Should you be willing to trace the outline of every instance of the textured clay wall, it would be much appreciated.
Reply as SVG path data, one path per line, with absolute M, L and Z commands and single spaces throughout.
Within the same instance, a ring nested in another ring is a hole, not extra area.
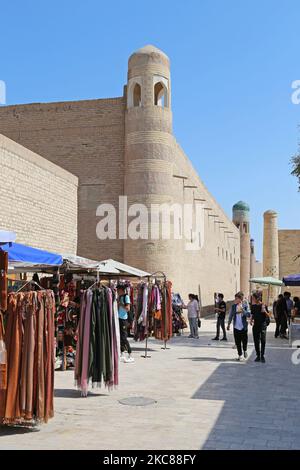
M 300 230 L 278 230 L 279 244 L 279 256 L 280 278 L 287 275 L 292 274 L 296 274 L 300 272 L 300 259 L 296 260 L 295 261 L 295 257 L 300 254 Z M 291 294 L 300 296 L 300 288 L 288 288 L 285 290 L 289 290 L 293 293 Z
M 75 254 L 77 247 L 77 200 L 78 178 L 36 154 L 0 134 L 0 229 L 16 231 L 17 237 L 17 242 L 54 252 Z
M 96 236 L 96 225 L 99 220 L 96 216 L 97 206 L 102 203 L 109 203 L 117 205 L 119 194 L 123 194 L 124 152 L 124 98 L 119 98 L 42 104 L 38 103 L 4 107 L 0 107 L 0 132 L 19 143 L 79 177 L 78 206 L 78 255 L 100 260 L 109 257 L 122 261 L 123 257 L 123 241 L 113 240 L 99 241 Z
M 183 180 L 174 177 L 175 192 L 178 196 L 178 202 L 191 202 L 195 199 L 204 199 L 204 247 L 198 251 L 186 251 L 183 246 L 180 256 L 173 254 L 176 258 L 177 274 L 174 272 L 175 282 L 175 288 L 181 291 L 185 297 L 190 292 L 198 293 L 200 289 L 203 306 L 213 304 L 214 298 L 214 292 L 222 292 L 227 300 L 232 300 L 240 287 L 240 246 L 239 231 L 221 208 L 202 182 L 186 155 L 174 139 L 174 166 L 173 170 L 175 175 L 189 177 L 185 182 L 185 186 L 194 186 L 198 188 L 183 188 Z

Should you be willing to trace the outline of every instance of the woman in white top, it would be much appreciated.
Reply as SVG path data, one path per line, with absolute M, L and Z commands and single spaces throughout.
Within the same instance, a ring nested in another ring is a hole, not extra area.
M 200 318 L 200 314 L 199 303 L 197 299 L 197 296 L 193 294 L 189 294 L 189 301 L 187 305 L 183 307 L 188 309 L 188 319 L 190 327 L 190 333 L 189 338 L 193 338 L 197 339 L 199 338 L 198 333 L 198 318 Z

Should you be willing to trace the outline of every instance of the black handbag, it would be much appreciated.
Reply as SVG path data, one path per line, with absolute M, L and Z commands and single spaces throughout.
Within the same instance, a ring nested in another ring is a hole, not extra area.
M 198 318 L 198 328 L 201 328 L 201 320 L 202 319 Z

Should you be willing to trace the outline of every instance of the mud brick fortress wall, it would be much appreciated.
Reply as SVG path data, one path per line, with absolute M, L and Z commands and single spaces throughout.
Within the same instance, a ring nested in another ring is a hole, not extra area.
M 0 165 L 1 177 L 0 200 L 0 228 L 17 232 L 17 242 L 54 252 L 65 253 L 76 253 L 77 241 L 77 198 L 78 180 L 75 176 L 17 143 L 0 134 Z
M 110 257 L 119 261 L 123 260 L 122 241 L 99 240 L 96 236 L 96 226 L 99 219 L 96 218 L 96 208 L 101 203 L 118 204 L 118 195 L 124 193 L 124 98 L 111 99 L 43 104 L 38 103 L 0 108 L 0 132 L 75 175 L 79 178 L 78 201 L 78 254 L 85 257 L 98 260 Z

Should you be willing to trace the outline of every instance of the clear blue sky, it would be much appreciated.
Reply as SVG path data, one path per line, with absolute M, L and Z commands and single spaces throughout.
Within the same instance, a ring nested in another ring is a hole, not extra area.
M 241 199 L 247 201 L 251 207 L 252 234 L 257 242 L 257 252 L 261 257 L 262 229 L 262 213 L 268 209 L 277 209 L 281 228 L 300 228 L 299 205 L 300 201 L 296 179 L 290 176 L 289 159 L 296 152 L 299 139 L 300 107 L 291 103 L 291 82 L 300 78 L 300 35 L 299 30 L 300 0 L 187 0 L 141 1 L 61 0 L 44 1 L 36 0 L 15 0 L 2 2 L 0 13 L 0 79 L 7 83 L 7 104 L 70 100 L 121 96 L 126 79 L 127 59 L 132 52 L 146 44 L 153 44 L 166 52 L 171 59 L 172 87 L 172 104 L 176 137 L 194 164 L 205 183 L 230 216 L 232 204 Z

